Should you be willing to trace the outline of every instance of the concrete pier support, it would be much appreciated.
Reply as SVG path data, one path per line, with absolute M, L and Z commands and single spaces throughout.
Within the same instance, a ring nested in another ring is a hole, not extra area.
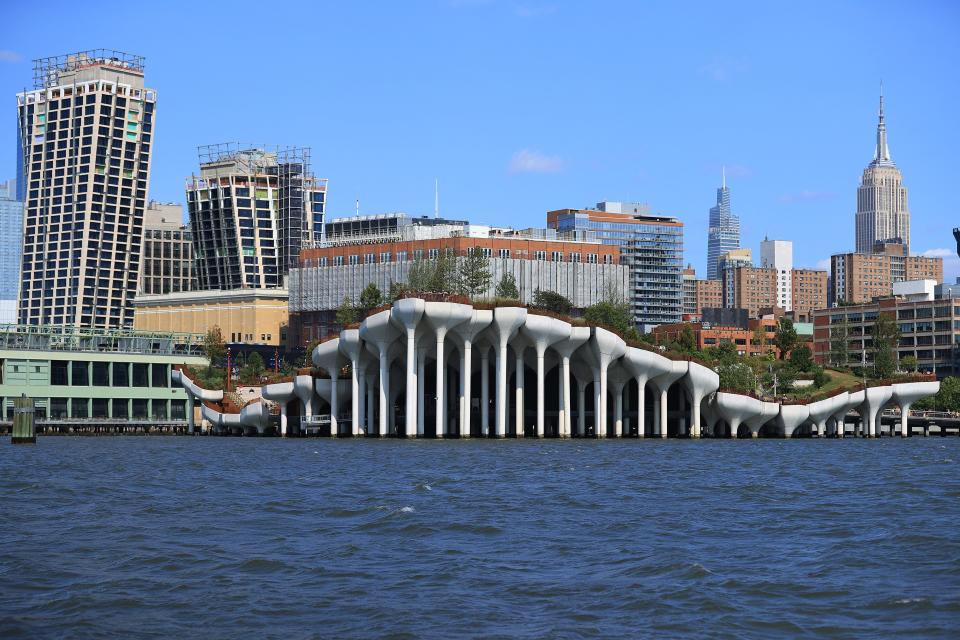
M 805 405 L 781 405 L 779 413 L 777 417 L 777 423 L 785 438 L 792 438 L 795 429 L 804 423 L 809 418 L 809 408 Z
M 495 429 L 497 438 L 504 438 L 506 434 L 507 410 L 507 372 L 508 368 L 507 357 L 508 342 L 513 338 L 526 320 L 527 309 L 518 307 L 500 307 L 495 310 L 491 330 L 496 349 L 497 386 L 496 391 L 496 420 Z
M 545 355 L 548 348 L 569 339 L 571 335 L 572 327 L 569 323 L 551 317 L 532 314 L 528 314 L 522 331 L 535 350 L 537 367 L 537 429 L 536 433 L 539 438 L 544 437 L 545 429 Z M 561 412 L 563 399 L 561 394 Z
M 634 377 L 637 384 L 637 413 L 638 437 L 642 438 L 646 436 L 645 403 L 645 393 L 647 384 L 650 379 L 672 371 L 672 366 L 667 358 L 653 352 L 628 346 L 625 351 L 622 364 Z M 660 428 L 658 422 L 654 429 Z M 656 401 L 659 403 L 659 396 Z M 652 431 L 650 435 L 655 435 Z
M 884 407 L 890 400 L 893 394 L 893 389 L 889 386 L 880 386 L 866 389 L 863 407 L 864 409 L 865 437 L 874 438 L 878 437 L 878 422 L 882 411 Z
M 668 394 L 670 386 L 675 382 L 688 373 L 688 361 L 674 361 L 670 360 L 670 370 L 651 379 L 650 383 L 659 395 L 659 406 L 657 411 L 659 422 L 657 433 L 659 437 L 666 438 L 668 433 Z
M 520 438 L 525 437 L 525 427 L 524 423 L 525 411 L 524 401 L 525 389 L 525 367 L 523 354 L 527 344 L 523 341 L 517 340 L 514 345 L 516 357 L 515 358 L 515 394 L 514 403 L 515 411 L 515 437 Z
M 928 381 L 930 382 L 898 383 L 892 385 L 892 400 L 897 403 L 901 411 L 900 427 L 899 430 L 901 437 L 907 437 L 910 435 L 909 430 L 909 413 L 911 405 L 922 398 L 932 396 L 939 392 L 940 386 L 940 381 Z
M 719 387 L 719 375 L 711 369 L 695 362 L 689 362 L 687 375 L 684 379 L 691 399 L 691 411 L 690 436 L 698 440 L 701 435 L 701 405 L 704 398 L 708 395 L 717 391 Z
M 414 298 L 407 298 L 396 301 L 393 305 L 392 317 L 394 324 L 398 325 L 406 339 L 405 368 L 406 383 L 405 388 L 405 419 L 404 436 L 413 437 L 416 432 L 417 418 L 419 409 L 417 399 L 416 334 L 418 324 L 424 313 L 425 304 L 423 300 Z
M 480 369 L 481 379 L 481 395 L 480 404 L 481 432 L 484 437 L 489 437 L 489 356 L 490 348 L 485 344 L 481 349 L 481 365 Z
M 463 341 L 462 373 L 463 385 L 463 406 L 461 414 L 460 431 L 460 438 L 469 438 L 471 433 L 472 381 L 472 371 L 473 343 L 481 332 L 485 330 L 491 323 L 493 319 L 493 312 L 489 310 L 473 310 L 469 320 L 457 326 L 453 330 Z M 482 365 L 481 374 L 485 382 L 486 370 Z M 485 405 L 481 407 L 482 414 L 486 409 Z
M 187 423 L 188 427 L 187 432 L 191 435 L 195 433 L 195 411 L 194 407 L 195 403 L 194 396 L 187 392 L 187 401 L 186 405 L 187 411 Z
M 568 337 L 560 340 L 553 344 L 554 349 L 561 359 L 560 382 L 562 389 L 562 403 L 563 415 L 560 424 L 560 437 L 567 438 L 572 436 L 573 415 L 572 402 L 571 371 L 571 356 L 590 339 L 590 327 L 571 327 L 570 333 Z M 582 405 L 578 405 L 578 411 L 582 414 Z
M 378 409 L 379 413 L 377 433 L 378 437 L 386 437 L 388 433 L 388 424 L 390 420 L 389 400 L 390 384 L 390 349 L 396 339 L 400 336 L 400 332 L 391 321 L 391 310 L 385 310 L 366 318 L 360 325 L 360 337 L 366 341 L 368 349 L 377 357 L 379 365 Z
M 620 358 L 625 354 L 626 346 L 624 340 L 615 334 L 602 328 L 593 328 L 590 344 L 596 362 L 599 381 L 598 395 L 599 399 L 599 413 L 596 419 L 596 426 L 595 431 L 598 438 L 608 436 L 607 408 L 608 386 L 608 370 L 611 362 Z

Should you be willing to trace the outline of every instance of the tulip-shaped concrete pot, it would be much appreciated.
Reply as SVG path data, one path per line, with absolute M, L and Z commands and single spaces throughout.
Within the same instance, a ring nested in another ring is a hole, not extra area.
M 561 438 L 568 438 L 572 436 L 573 417 L 572 412 L 571 359 L 572 355 L 590 340 L 590 327 L 571 327 L 570 336 L 557 342 L 552 346 L 560 358 L 561 396 L 561 408 L 559 424 L 559 434 Z
M 647 384 L 651 379 L 672 372 L 673 368 L 671 361 L 663 356 L 646 350 L 627 346 L 622 363 L 633 376 L 637 383 L 638 395 L 637 400 L 638 438 L 644 438 L 646 434 L 645 405 L 645 392 Z M 659 429 L 659 423 L 653 427 Z M 657 395 L 655 401 L 660 402 Z
M 537 437 L 544 438 L 545 426 L 545 356 L 547 348 L 570 337 L 572 327 L 569 323 L 550 317 L 528 313 L 522 331 L 534 348 L 536 356 L 537 397 Z
M 494 317 L 490 328 L 492 340 L 495 349 L 497 361 L 496 415 L 495 434 L 497 438 L 504 438 L 506 434 L 507 408 L 507 372 L 509 368 L 507 360 L 507 348 L 510 341 L 517 333 L 526 320 L 527 309 L 518 307 L 501 307 L 494 310 Z
M 340 346 L 341 337 L 326 341 L 316 346 L 313 353 L 312 358 L 314 365 L 325 370 L 330 376 L 332 386 L 336 388 L 341 368 L 351 362 L 341 351 Z M 330 431 L 331 437 L 337 437 L 339 433 L 339 417 L 340 411 L 338 394 L 332 394 L 330 409 Z
M 778 417 L 780 410 L 780 405 L 775 402 L 770 402 L 762 401 L 759 413 L 748 417 L 744 418 L 743 422 L 749 428 L 751 437 L 754 438 L 758 437 L 760 429 L 771 420 Z
M 892 397 L 893 401 L 897 403 L 901 410 L 900 436 L 905 437 L 909 435 L 908 415 L 912 404 L 923 398 L 935 395 L 939 392 L 940 386 L 940 381 L 925 381 L 923 382 L 899 383 L 892 385 L 893 392 Z
M 625 341 L 615 334 L 605 329 L 598 327 L 594 329 L 590 344 L 593 354 L 598 366 L 599 382 L 599 416 L 597 420 L 596 434 L 599 439 L 608 436 L 607 411 L 608 379 L 608 369 L 611 362 L 625 355 L 626 346 Z
M 752 418 L 757 418 L 763 415 L 764 403 L 758 399 L 748 396 L 734 393 L 718 392 L 715 399 L 717 413 L 729 424 L 731 438 L 737 438 L 738 430 L 741 424 Z
M 471 434 L 472 372 L 473 345 L 478 335 L 488 327 L 493 322 L 493 310 L 479 310 L 473 309 L 469 320 L 456 326 L 453 330 L 463 342 L 462 370 L 463 384 L 463 401 L 460 410 L 460 438 L 469 438 Z
M 714 371 L 698 363 L 690 361 L 687 375 L 684 379 L 688 388 L 691 397 L 692 411 L 691 437 L 700 438 L 701 422 L 701 405 L 703 398 L 719 389 L 719 375 Z
M 687 374 L 689 367 L 688 361 L 676 361 L 670 360 L 670 370 L 651 379 L 650 383 L 658 396 L 658 401 L 655 405 L 655 413 L 659 438 L 667 438 L 668 414 L 668 394 L 670 386 Z
M 281 383 L 269 384 L 262 387 L 261 393 L 264 398 L 277 402 L 280 409 L 280 428 L 281 436 L 288 436 L 288 403 L 295 394 L 295 382 L 286 382 Z
M 373 355 L 377 356 L 379 363 L 379 381 L 378 394 L 379 416 L 377 434 L 381 437 L 386 437 L 388 429 L 389 412 L 388 405 L 388 397 L 390 382 L 390 349 L 394 341 L 400 334 L 399 330 L 391 322 L 391 310 L 386 310 L 368 317 L 361 323 L 359 335 Z
M 777 417 L 777 424 L 785 438 L 792 438 L 795 429 L 802 425 L 809 417 L 809 410 L 807 405 L 781 405 L 779 413 Z
M 866 422 L 868 429 L 867 435 L 871 438 L 878 437 L 880 429 L 879 421 L 881 412 L 885 405 L 891 400 L 893 393 L 893 387 L 885 385 L 884 386 L 874 387 L 866 389 L 863 407 L 866 414 Z

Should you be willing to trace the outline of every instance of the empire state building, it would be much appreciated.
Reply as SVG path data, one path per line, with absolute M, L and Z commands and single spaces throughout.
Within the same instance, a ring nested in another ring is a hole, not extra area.
M 904 254 L 909 255 L 910 233 L 910 219 L 906 188 L 902 183 L 902 174 L 890 157 L 884 120 L 883 97 L 881 93 L 874 159 L 863 172 L 857 196 L 856 231 L 856 253 L 873 253 L 877 243 L 896 243 L 904 245 Z

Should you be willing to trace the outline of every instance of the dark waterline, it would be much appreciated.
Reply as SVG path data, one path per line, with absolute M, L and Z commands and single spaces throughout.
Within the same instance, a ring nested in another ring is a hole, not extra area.
M 16 447 L 0 440 L 0 638 L 177 637 L 232 638 L 498 637 L 502 638 L 667 637 L 956 638 L 960 624 L 960 439 L 753 441 L 387 441 L 190 438 L 61 438 Z

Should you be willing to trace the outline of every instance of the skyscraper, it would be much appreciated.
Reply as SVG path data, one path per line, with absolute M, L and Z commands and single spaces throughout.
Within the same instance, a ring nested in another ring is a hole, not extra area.
M 146 203 L 157 91 L 145 88 L 143 57 L 109 50 L 92 50 L 34 60 L 34 89 L 17 94 L 25 214 L 19 304 L 19 322 L 27 324 L 56 324 L 109 328 L 133 327 L 133 311 L 130 303 L 137 289 L 144 211 Z
M 186 190 L 197 272 L 198 285 L 201 290 L 251 288 L 282 288 L 290 268 L 296 267 L 301 248 L 323 242 L 326 180 L 315 178 L 309 167 L 310 150 L 306 148 L 268 148 L 226 143 L 200 147 L 200 175 L 188 177 Z
M 710 209 L 709 216 L 707 270 L 707 279 L 720 279 L 719 262 L 721 257 L 726 253 L 740 248 L 740 218 L 731 212 L 730 201 L 730 193 L 726 184 L 724 168 L 723 174 L 722 187 L 717 190 L 717 204 Z
M 574 231 L 591 232 L 604 244 L 619 245 L 621 254 L 621 263 L 630 266 L 630 290 L 626 293 L 638 328 L 646 333 L 657 325 L 680 322 L 683 311 L 683 222 L 674 217 L 650 214 L 648 206 L 638 203 L 600 202 L 595 209 L 566 209 L 547 212 L 548 227 L 563 232 Z
M 777 240 L 770 240 L 766 238 L 761 243 L 761 268 L 776 270 L 776 305 L 788 312 L 793 308 L 792 272 L 793 268 L 793 249 L 791 241 Z
M 877 244 L 896 243 L 904 245 L 905 253 L 909 255 L 910 235 L 910 219 L 906 188 L 902 184 L 902 174 L 890 158 L 884 119 L 883 98 L 881 91 L 874 160 L 864 169 L 857 195 L 856 232 L 856 253 L 873 253 Z
M 15 323 L 19 276 L 22 236 L 23 213 L 22 202 L 17 199 L 17 186 L 14 180 L 0 183 L 0 245 L 2 249 L 0 253 L 0 323 Z

